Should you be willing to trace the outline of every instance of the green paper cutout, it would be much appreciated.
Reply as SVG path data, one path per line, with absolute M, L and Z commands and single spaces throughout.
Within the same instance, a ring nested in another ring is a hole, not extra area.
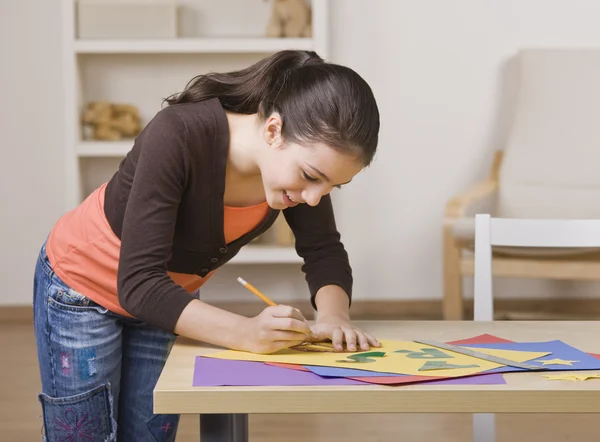
M 475 364 L 467 365 L 461 365 L 449 364 L 445 361 L 427 361 L 418 371 L 425 371 L 445 369 L 473 368 L 479 367 L 479 365 L 473 365 Z
M 420 352 L 413 351 L 409 350 L 396 350 L 395 353 L 407 353 L 407 358 L 422 359 L 444 359 L 453 358 L 453 356 L 445 353 L 440 350 L 436 348 L 422 348 Z
M 375 362 L 375 359 L 370 358 L 377 357 L 384 357 L 386 353 L 384 352 L 368 352 L 366 353 L 355 354 L 347 356 L 347 359 L 342 360 L 338 360 L 335 362 L 346 363 L 368 363 Z

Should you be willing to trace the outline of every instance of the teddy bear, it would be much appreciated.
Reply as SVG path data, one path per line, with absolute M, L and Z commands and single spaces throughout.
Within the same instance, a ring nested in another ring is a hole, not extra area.
M 308 37 L 312 37 L 311 8 L 306 0 L 273 0 L 273 5 L 270 18 L 267 26 L 266 33 L 268 37 L 276 38 L 281 37 L 289 37 L 293 38 Z
M 84 126 L 91 127 L 91 138 L 96 140 L 117 141 L 123 138 L 131 138 L 137 136 L 141 130 L 141 125 L 138 107 L 128 104 L 111 103 L 106 101 L 96 101 L 88 103 L 82 117 L 82 122 Z

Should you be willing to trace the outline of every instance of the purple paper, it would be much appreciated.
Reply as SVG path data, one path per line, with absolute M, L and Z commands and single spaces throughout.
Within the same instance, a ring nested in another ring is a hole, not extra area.
M 230 360 L 202 357 L 197 355 L 195 363 L 193 379 L 193 386 L 303 386 L 326 385 L 365 385 L 365 382 L 341 377 L 323 377 L 308 371 L 302 371 L 267 365 L 261 362 Z M 427 385 L 435 385 L 446 384 L 450 385 L 473 384 L 504 384 L 505 380 L 501 374 L 487 374 L 460 378 L 453 378 L 426 382 Z
M 261 362 L 216 359 L 197 356 L 194 369 L 193 386 L 302 386 L 325 385 L 365 385 L 364 382 L 343 378 L 325 378 L 310 372 L 294 370 L 267 365 Z

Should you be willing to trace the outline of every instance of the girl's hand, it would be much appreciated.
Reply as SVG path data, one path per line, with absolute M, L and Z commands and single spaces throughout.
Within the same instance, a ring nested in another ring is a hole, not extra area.
M 305 341 L 310 333 L 310 328 L 306 320 L 298 309 L 284 305 L 268 306 L 258 315 L 252 318 L 249 318 L 240 331 L 241 337 L 241 349 L 247 351 L 255 353 L 266 354 L 275 352 L 279 350 L 300 344 Z
M 306 340 L 311 342 L 315 342 L 327 340 L 331 340 L 335 351 L 344 351 L 344 342 L 346 345 L 346 349 L 350 351 L 366 351 L 370 349 L 370 346 L 376 347 L 380 347 L 382 344 L 373 337 L 352 325 L 350 320 L 347 318 L 331 316 L 319 317 L 316 322 L 311 328 L 312 336 Z

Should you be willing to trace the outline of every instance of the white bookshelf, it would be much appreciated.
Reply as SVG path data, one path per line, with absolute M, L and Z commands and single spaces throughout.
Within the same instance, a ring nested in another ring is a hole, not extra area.
M 90 40 L 76 41 L 74 47 L 77 54 L 115 54 L 119 53 L 130 54 L 165 54 L 170 53 L 174 54 L 221 53 L 265 53 L 274 52 L 292 47 L 296 49 L 315 50 L 315 41 L 311 38 L 185 38 L 167 40 Z
M 134 140 L 132 139 L 121 141 L 79 141 L 76 145 L 76 155 L 80 158 L 89 158 L 112 157 L 119 158 L 124 157 L 133 146 Z
M 265 245 L 250 245 L 239 250 L 241 251 L 227 264 L 268 264 L 272 263 L 287 264 L 299 264 L 303 263 L 302 257 L 301 259 L 292 247 L 273 246 Z
M 215 20 L 215 13 L 203 22 L 208 28 L 198 35 L 191 35 L 189 30 L 179 38 L 153 39 L 82 40 L 77 38 L 76 0 L 62 0 L 65 137 L 66 185 L 66 210 L 71 209 L 81 202 L 90 190 L 112 175 L 121 160 L 133 146 L 133 139 L 110 142 L 85 139 L 80 120 L 86 102 L 106 99 L 110 101 L 121 100 L 134 104 L 139 100 L 140 106 L 149 108 L 141 124 L 146 123 L 160 107 L 160 101 L 167 95 L 181 90 L 192 76 L 180 77 L 165 86 L 165 73 L 194 70 L 194 76 L 203 73 L 202 66 L 206 66 L 206 71 L 241 68 L 271 53 L 285 49 L 313 50 L 326 59 L 328 55 L 328 0 L 312 0 L 312 38 L 268 38 L 256 30 L 263 24 L 250 25 L 251 20 L 264 13 L 271 3 L 256 0 L 256 4 L 250 4 L 249 0 L 231 0 L 216 2 L 204 0 L 180 0 L 187 9 L 197 7 L 204 16 L 206 8 L 221 8 L 222 22 Z M 292 247 L 252 244 L 242 249 L 229 263 L 236 264 L 301 264 L 302 260 Z M 232 1 L 240 1 L 240 8 L 246 8 L 237 19 L 229 13 Z M 164 82 L 153 87 L 152 80 Z M 248 36 L 238 35 L 248 29 Z M 142 84 L 138 89 L 134 91 L 136 83 Z M 207 57 L 212 57 L 208 67 Z

